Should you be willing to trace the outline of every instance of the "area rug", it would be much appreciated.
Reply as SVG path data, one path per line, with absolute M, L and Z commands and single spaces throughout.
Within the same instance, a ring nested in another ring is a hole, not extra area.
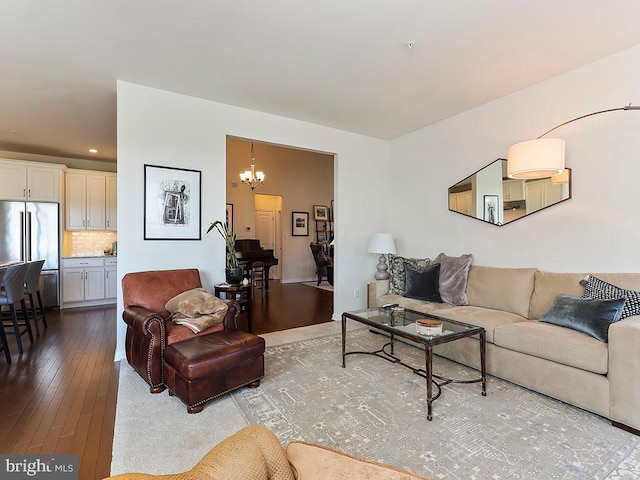
M 425 381 L 408 370 L 380 359 L 362 355 L 348 355 L 346 369 L 341 367 L 341 339 L 339 335 L 330 335 L 267 348 L 265 356 L 267 375 L 258 389 L 239 389 L 231 395 L 210 403 L 199 415 L 188 415 L 179 400 L 166 394 L 150 395 L 143 381 L 127 365 L 122 367 L 113 455 L 112 474 L 134 470 L 155 473 L 180 471 L 190 467 L 214 444 L 248 423 L 260 423 L 272 429 L 283 443 L 295 439 L 318 443 L 435 478 L 460 479 L 601 479 L 616 480 L 640 478 L 640 438 L 612 426 L 605 419 L 493 377 L 488 378 L 488 396 L 481 397 L 479 385 L 450 385 L 443 388 L 443 394 L 434 404 L 434 420 L 426 421 Z M 348 334 L 348 349 L 371 349 L 380 345 L 381 337 L 361 328 Z M 434 366 L 437 371 L 458 378 L 469 378 L 477 375 L 477 371 L 435 356 Z M 397 343 L 396 352 L 410 363 L 419 367 L 423 364 L 423 352 L 414 347 Z
M 318 286 L 317 281 L 311 282 L 305 282 L 303 283 L 304 285 L 324 290 L 331 291 L 333 292 L 334 290 L 333 286 L 328 283 L 328 281 L 321 281 L 320 286 L 319 284 Z

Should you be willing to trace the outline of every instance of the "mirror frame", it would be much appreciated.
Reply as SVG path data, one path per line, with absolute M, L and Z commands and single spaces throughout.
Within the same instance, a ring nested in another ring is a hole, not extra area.
M 504 182 L 511 180 L 505 177 L 506 173 L 506 159 L 502 158 L 498 158 L 448 188 L 448 207 L 449 211 L 480 221 L 500 227 L 504 226 L 557 205 L 563 203 L 572 198 L 572 171 L 569 167 L 564 170 L 568 173 L 568 190 L 566 198 L 560 200 L 514 219 L 501 223 L 498 221 L 493 222 L 484 218 L 460 211 L 452 208 L 452 193 L 461 193 L 468 190 L 462 190 L 459 188 L 467 183 L 472 183 L 474 176 L 498 162 L 502 162 L 503 172 L 502 179 L 503 191 L 498 195 L 483 195 L 486 208 L 496 201 L 499 203 L 504 191 Z M 531 183 L 542 180 L 541 179 L 520 180 L 525 183 Z M 524 208 L 524 199 L 521 203 Z M 474 206 L 473 201 L 471 206 L 472 210 Z M 553 177 L 544 177 L 546 179 Z M 486 210 L 484 215 L 487 215 Z M 490 197 L 497 197 L 496 199 Z

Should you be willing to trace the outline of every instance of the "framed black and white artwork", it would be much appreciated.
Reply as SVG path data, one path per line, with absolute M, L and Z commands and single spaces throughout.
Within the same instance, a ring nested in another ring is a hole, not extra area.
M 498 213 L 498 205 L 499 195 L 484 195 L 484 221 L 494 224 L 498 224 L 499 220 Z
M 227 231 L 229 232 L 233 232 L 234 230 L 233 215 L 233 204 L 231 203 L 226 203 L 226 223 Z
M 293 211 L 292 214 L 292 236 L 309 236 L 309 212 L 297 212 Z
M 144 240 L 201 240 L 201 171 L 144 164 Z

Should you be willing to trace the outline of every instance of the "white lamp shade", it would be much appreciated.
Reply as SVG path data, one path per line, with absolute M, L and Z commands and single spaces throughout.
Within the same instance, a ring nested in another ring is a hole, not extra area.
M 570 170 L 566 167 L 563 172 L 557 175 L 552 176 L 551 179 L 552 184 L 558 184 L 569 183 L 570 177 L 570 173 L 569 175 Z
M 564 169 L 565 157 L 565 144 L 564 140 L 556 138 L 542 138 L 523 142 L 512 145 L 508 150 L 507 161 L 507 174 L 509 178 L 524 179 L 531 179 L 548 177 L 562 173 Z
M 396 254 L 396 248 L 395 243 L 393 237 L 390 233 L 376 233 L 371 239 L 369 244 L 368 251 L 369 253 L 388 254 Z

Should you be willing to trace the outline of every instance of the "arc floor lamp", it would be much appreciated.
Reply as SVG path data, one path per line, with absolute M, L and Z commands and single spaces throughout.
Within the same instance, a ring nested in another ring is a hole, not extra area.
M 507 163 L 507 177 L 518 179 L 529 179 L 551 177 L 562 173 L 565 168 L 565 143 L 563 139 L 557 138 L 542 138 L 559 128 L 581 119 L 608 112 L 632 110 L 640 110 L 640 106 L 630 105 L 598 111 L 577 117 L 558 125 L 547 131 L 535 139 L 515 144 L 508 148 Z

